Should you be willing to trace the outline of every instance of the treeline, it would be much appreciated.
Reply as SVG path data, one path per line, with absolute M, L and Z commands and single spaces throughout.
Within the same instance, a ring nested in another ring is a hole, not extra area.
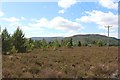
M 47 42 L 46 41 L 44 38 L 41 40 L 33 40 L 30 38 L 31 39 L 25 38 L 25 34 L 23 34 L 23 31 L 19 28 L 17 28 L 15 32 L 11 35 L 8 33 L 7 29 L 5 29 L 3 30 L 1 35 L 2 39 L 2 53 L 5 54 L 21 53 L 29 52 L 33 50 L 35 48 L 41 48 L 42 50 L 46 50 L 48 48 L 53 48 L 51 49 L 56 50 L 60 47 L 67 47 L 69 48 L 73 46 L 72 38 L 65 40 L 61 40 L 61 42 L 58 41 L 56 37 L 53 41 Z M 79 40 L 76 45 L 77 46 L 81 46 L 81 42 Z
M 94 45 L 97 46 L 101 47 L 99 46 L 106 46 L 107 44 L 101 40 L 96 40 L 91 42 L 89 41 L 91 43 L 85 43 L 87 44 L 83 43 L 80 43 L 82 42 L 78 40 L 76 41 L 73 40 L 72 37 L 66 38 L 63 39 L 59 42 L 57 38 L 56 37 L 53 41 L 47 42 L 44 38 L 41 40 L 33 40 L 30 38 L 25 38 L 25 35 L 22 30 L 18 27 L 15 32 L 11 35 L 8 33 L 7 29 L 5 29 L 3 30 L 1 35 L 2 39 L 2 53 L 5 54 L 21 53 L 24 53 L 32 51 L 34 48 L 39 48 L 43 50 L 46 50 L 48 48 L 53 48 L 51 49 L 56 50 L 60 47 L 66 47 L 70 48 L 74 46 L 80 46 L 78 47 L 83 46 L 88 46 L 90 47 Z

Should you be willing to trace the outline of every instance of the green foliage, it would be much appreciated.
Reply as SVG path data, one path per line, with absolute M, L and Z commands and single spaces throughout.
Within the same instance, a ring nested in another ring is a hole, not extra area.
M 104 37 L 100 37 L 97 35 L 88 35 L 87 37 L 83 36 L 79 37 L 81 36 L 71 37 L 65 38 L 62 40 L 61 41 L 61 45 L 59 42 L 57 38 L 47 44 L 46 40 L 44 38 L 41 40 L 34 40 L 34 42 L 31 38 L 29 39 L 25 38 L 23 33 L 21 29 L 17 28 L 17 29 L 11 37 L 10 35 L 7 30 L 8 29 L 4 29 L 2 32 L 2 36 L 1 34 L 2 40 L 2 51 L 5 55 L 8 51 L 10 53 L 23 52 L 27 52 L 31 51 L 35 48 L 43 48 L 41 49 L 46 50 L 46 48 L 48 48 L 53 47 L 55 51 L 58 47 L 62 46 L 63 47 L 69 47 L 69 48 L 73 46 L 81 46 L 81 42 L 82 40 L 82 44 L 83 46 L 87 46 L 91 47 L 93 45 L 101 46 L 105 46 L 107 41 L 107 37 L 105 40 L 104 38 L 106 37 L 102 36 Z M 112 38 L 110 38 L 110 46 L 114 45 L 116 45 L 111 42 L 113 41 Z M 82 39 L 81 37 L 83 37 L 83 41 Z M 114 40 L 115 42 L 115 39 Z
M 29 39 L 29 43 L 33 43 L 34 42 L 30 37 Z
M 14 54 L 12 53 L 17 53 L 19 51 L 14 47 L 16 46 L 12 46 L 12 48 L 10 52 L 10 53 Z
M 49 48 L 50 47 L 53 47 L 53 43 L 55 43 L 51 41 L 51 42 L 48 43 Z
M 72 38 L 70 38 L 70 42 L 69 40 L 70 44 L 70 46 L 73 46 L 72 42 Z
M 60 45 L 57 39 L 57 38 L 53 41 L 53 46 L 55 51 L 59 46 L 60 48 Z
M 46 50 L 47 46 L 47 43 L 45 39 L 44 38 L 42 39 L 41 48 L 44 50 Z
M 77 46 L 81 47 L 79 46 L 81 46 L 81 42 L 79 40 Z
M 8 52 L 11 50 L 12 46 L 12 42 L 10 36 L 10 35 L 7 30 L 8 29 L 4 29 L 2 32 L 2 37 L 1 35 L 2 39 L 2 51 L 5 55 L 7 51 Z
M 87 43 L 84 43 L 83 46 L 87 46 Z
M 71 46 L 70 47 L 70 43 L 69 41 L 66 45 L 66 47 L 70 48 Z
M 90 47 L 93 45 L 91 44 L 86 45 L 89 47 Z
M 70 48 L 71 47 L 73 46 L 72 39 L 73 38 L 71 38 L 67 40 L 67 42 L 66 46 Z
M 66 46 L 66 40 L 61 40 L 61 45 L 62 47 Z
M 34 45 L 33 42 L 32 43 L 30 39 L 26 39 L 25 44 L 26 48 L 26 52 L 29 52 L 33 50 L 34 49 Z
M 13 44 L 18 51 L 19 52 L 26 52 L 25 39 L 24 35 L 21 29 L 17 28 L 17 29 L 12 36 Z
M 34 46 L 31 42 L 30 45 L 30 51 L 34 49 Z
M 93 39 L 92 44 L 96 45 L 97 41 L 95 39 L 94 41 Z
M 102 40 L 98 40 L 97 43 L 98 46 L 101 47 L 99 46 L 104 46 L 104 42 Z
M 34 42 L 34 48 L 40 48 L 42 44 L 40 40 L 34 40 L 33 44 Z

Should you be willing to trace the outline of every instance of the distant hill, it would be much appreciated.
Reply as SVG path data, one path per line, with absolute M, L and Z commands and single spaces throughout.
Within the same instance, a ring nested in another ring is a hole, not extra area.
M 83 35 L 79 34 L 81 35 L 75 35 L 68 37 L 31 37 L 32 40 L 42 40 L 43 38 L 46 39 L 47 42 L 52 41 L 56 38 L 57 38 L 59 42 L 62 40 L 71 38 L 72 36 L 73 42 L 80 41 L 81 41 L 82 44 L 87 44 L 85 43 L 90 44 L 92 44 L 93 41 L 101 40 L 106 43 L 107 43 L 108 37 L 104 35 L 94 34 L 89 34 Z M 113 37 L 109 37 L 110 45 L 118 45 L 118 39 Z M 120 40 L 119 39 L 119 41 L 120 41 Z
M 79 42 L 80 40 L 82 44 L 87 44 L 85 43 L 89 44 L 92 44 L 93 42 L 94 41 L 101 40 L 107 44 L 108 38 L 108 37 L 104 35 L 94 34 L 89 34 L 85 35 L 75 35 L 71 36 L 73 40 L 73 42 L 75 42 L 79 40 Z M 109 41 L 110 45 L 118 45 L 118 39 L 113 37 L 109 37 Z M 68 38 L 64 38 L 67 39 L 71 37 L 66 37 Z

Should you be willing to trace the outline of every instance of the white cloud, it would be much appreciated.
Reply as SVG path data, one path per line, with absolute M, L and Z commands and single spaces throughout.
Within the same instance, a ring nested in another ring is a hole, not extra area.
M 32 22 L 37 20 L 35 19 L 32 18 L 32 19 L 29 20 L 32 21 Z
M 21 19 L 22 20 L 26 20 L 26 18 L 22 16 Z
M 62 9 L 63 10 L 59 10 L 58 13 L 62 13 L 63 14 L 64 13 L 66 9 L 70 8 L 70 7 L 78 2 L 77 0 L 59 0 L 58 3 L 58 7 L 59 5 Z M 116 9 L 117 11 L 118 7 L 118 3 L 117 0 L 97 0 L 95 1 L 99 1 L 98 2 L 100 5 L 109 9 Z M 84 3 L 85 0 L 83 0 Z M 79 2 L 80 2 L 80 1 L 79 0 Z M 93 1 L 92 0 L 92 2 L 93 2 Z M 81 1 L 82 1 L 82 0 L 81 0 Z
M 41 28 L 41 27 L 34 27 L 34 26 L 32 27 L 31 26 L 28 26 L 28 24 L 25 25 L 25 24 L 19 22 L 11 22 L 10 24 L 6 26 L 7 30 L 10 32 L 10 34 L 13 34 L 14 32 L 17 28 L 19 26 L 20 29 L 22 29 L 23 33 L 25 33 L 25 35 L 26 37 L 32 37 L 32 35 L 36 36 L 35 35 L 39 35 L 39 32 L 44 31 L 44 29 Z M 35 32 L 35 33 L 38 33 L 38 34 L 35 34 L 35 35 L 34 34 L 31 34 L 33 32 L 34 33 Z M 5 28 L 5 27 L 4 28 Z
M 1 18 L 0 20 L 10 22 L 16 22 L 21 20 L 15 17 L 11 17 L 9 18 Z
M 1 10 L 0 12 L 0 17 L 3 16 L 4 16 L 4 14 Z
M 58 2 L 58 6 L 62 7 L 62 8 L 66 9 L 70 7 L 76 3 L 78 1 L 74 0 L 59 0 Z
M 63 14 L 65 11 L 66 10 L 59 10 L 59 12 L 57 12 Z
M 58 3 L 58 7 L 59 5 L 62 9 L 63 7 L 63 10 L 61 10 L 57 13 L 64 13 L 65 10 L 69 8 L 76 3 L 77 3 L 77 0 L 59 0 Z
M 47 24 L 48 22 L 49 21 L 45 18 L 42 18 L 42 19 L 35 21 L 42 24 L 40 25 L 43 26 Z
M 73 22 L 62 17 L 59 16 L 54 18 L 50 21 L 50 24 L 49 22 L 50 27 L 63 30 L 69 29 L 70 30 L 78 30 L 82 28 L 81 24 L 77 23 L 78 22 Z
M 11 27 L 15 27 L 22 26 L 22 24 L 18 22 L 12 22 L 8 25 Z
M 61 32 L 55 33 L 47 33 L 44 35 L 42 36 L 51 37 L 68 37 L 78 34 L 80 34 L 74 31 L 73 32 L 69 31 L 65 32 L 67 33 L 59 33 Z
M 76 21 L 84 22 L 88 23 L 92 22 L 97 24 L 98 25 L 100 29 L 105 29 L 105 27 L 103 26 L 112 25 L 112 28 L 110 29 L 117 29 L 118 27 L 118 15 L 116 15 L 111 12 L 105 13 L 105 12 L 93 10 L 93 11 L 90 12 L 86 12 L 87 16 L 83 16 L 80 18 L 76 19 Z
M 49 21 L 45 18 L 43 18 L 39 20 L 32 20 L 36 22 L 35 23 L 31 23 L 27 24 L 30 26 L 37 27 L 43 27 L 47 26 L 47 25 Z
M 29 26 L 40 27 L 44 27 L 56 29 L 61 30 L 72 30 L 70 31 L 74 30 L 72 31 L 77 30 L 83 29 L 82 28 L 81 24 L 80 24 L 76 22 L 71 21 L 59 16 L 57 17 L 56 17 L 49 21 L 45 18 L 43 18 L 39 20 L 38 20 L 34 23 L 29 23 Z
M 115 0 L 99 0 L 99 2 L 98 0 L 99 4 L 103 6 L 104 7 L 105 7 L 109 9 L 118 9 L 118 3 L 114 1 L 117 1 Z
M 11 34 L 13 34 L 13 33 L 19 25 L 20 29 L 21 28 L 27 37 L 34 36 L 38 36 L 36 35 L 41 36 L 45 36 L 43 37 L 47 36 L 45 37 L 50 36 L 69 36 L 76 33 L 76 31 L 82 29 L 82 27 L 79 23 L 65 19 L 65 18 L 59 16 L 57 17 L 56 17 L 50 20 L 50 21 L 45 18 L 42 18 L 38 20 L 35 19 L 32 21 L 33 23 L 26 24 L 22 23 L 21 22 L 22 19 L 20 17 L 18 22 L 18 20 L 13 20 L 16 22 L 10 21 L 10 22 L 7 27 Z M 68 33 L 63 33 L 57 32 L 59 33 L 47 32 L 43 29 L 45 28 L 50 29 L 50 28 L 56 30 L 61 30 L 64 32 L 68 31 L 66 32 Z

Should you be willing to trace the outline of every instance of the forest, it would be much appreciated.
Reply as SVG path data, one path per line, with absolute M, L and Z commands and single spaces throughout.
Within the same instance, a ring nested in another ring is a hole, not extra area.
M 85 38 L 88 43 L 80 43 L 82 42 L 78 39 L 75 39 L 78 41 L 73 40 L 75 41 L 73 41 L 72 37 L 63 38 L 63 39 L 59 41 L 56 36 L 56 38 L 53 39 L 55 40 L 49 41 L 49 42 L 44 39 L 44 38 L 41 40 L 34 40 L 31 38 L 25 38 L 25 35 L 22 30 L 18 27 L 14 33 L 13 35 L 12 33 L 12 35 L 8 33 L 7 29 L 4 29 L 2 32 L 2 36 L 1 34 L 2 40 L 2 53 L 5 54 L 19 53 L 20 52 L 22 53 L 29 52 L 36 48 L 41 48 L 39 49 L 46 50 L 48 48 L 53 48 L 51 49 L 56 50 L 60 47 L 66 47 L 71 48 L 76 46 L 80 47 L 81 46 L 99 46 L 99 47 L 103 46 L 107 46 L 107 43 L 101 39 L 97 40 L 92 40 Z

